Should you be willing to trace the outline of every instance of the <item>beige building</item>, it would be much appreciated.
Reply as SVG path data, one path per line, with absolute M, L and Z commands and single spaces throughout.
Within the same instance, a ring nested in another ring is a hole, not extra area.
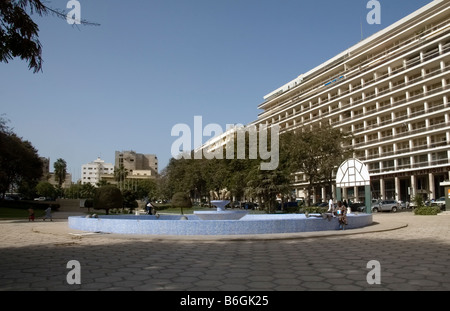
M 58 183 L 53 172 L 50 172 L 50 158 L 42 157 L 40 157 L 41 160 L 43 164 L 43 170 L 42 181 L 47 181 L 51 184 L 56 187 L 58 186 Z M 66 172 L 66 176 L 64 182 L 60 186 L 64 189 L 69 188 L 72 184 L 72 176 L 71 174 Z
M 354 134 L 353 145 L 356 157 L 368 165 L 371 181 L 372 197 L 407 201 L 418 193 L 429 199 L 435 199 L 444 195 L 440 182 L 449 179 L 450 161 L 450 1 L 436 0 L 387 28 L 377 33 L 267 95 L 259 106 L 262 110 L 254 124 L 280 125 L 282 132 L 325 124 Z M 294 186 L 298 197 L 305 197 L 306 177 L 299 173 L 295 178 Z M 346 190 L 343 197 L 358 201 L 364 198 L 363 187 Z M 314 200 L 325 199 L 333 190 L 322 188 L 316 190 Z
M 158 160 L 156 155 L 152 154 L 141 154 L 134 151 L 115 151 L 115 167 L 118 168 L 122 166 L 128 171 L 130 177 L 135 176 L 141 176 L 156 177 L 158 173 Z

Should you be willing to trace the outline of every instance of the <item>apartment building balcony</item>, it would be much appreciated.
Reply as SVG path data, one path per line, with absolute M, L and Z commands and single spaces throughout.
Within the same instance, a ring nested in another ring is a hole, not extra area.
M 368 67 L 362 69 L 360 65 L 357 69 L 352 68 L 338 74 L 340 77 L 336 78 L 337 82 L 327 88 L 323 88 L 324 84 L 329 78 L 320 82 L 307 90 L 298 91 L 301 95 L 295 94 L 279 103 L 279 105 L 260 113 L 259 120 L 264 121 L 264 119 L 278 113 L 282 113 L 303 100 L 311 98 L 320 98 L 320 101 L 312 104 L 308 107 L 303 105 L 307 110 L 311 110 L 334 100 L 353 93 L 366 90 L 373 85 L 385 82 L 395 78 L 404 72 L 413 70 L 429 64 L 444 57 L 449 55 L 450 49 L 450 41 L 444 43 L 440 42 L 445 39 L 440 38 L 435 41 L 430 41 L 427 46 L 425 42 L 419 44 L 415 44 L 409 54 L 392 54 L 391 57 L 376 61 L 380 55 L 373 56 L 369 60 L 375 61 L 376 65 L 372 64 Z M 443 35 L 450 39 L 450 27 L 448 21 L 441 24 L 441 28 L 446 30 Z M 376 75 L 371 75 L 364 80 L 364 75 L 368 72 L 374 72 Z M 352 85 L 346 90 L 339 90 L 345 84 Z M 389 61 L 393 62 L 387 68 L 381 69 Z M 425 50 L 431 45 L 438 45 L 431 50 Z M 385 73 L 376 74 L 384 69 Z M 315 89 L 317 94 L 310 93 Z M 376 97 L 382 94 L 371 95 Z M 401 53 L 407 53 L 403 49 Z

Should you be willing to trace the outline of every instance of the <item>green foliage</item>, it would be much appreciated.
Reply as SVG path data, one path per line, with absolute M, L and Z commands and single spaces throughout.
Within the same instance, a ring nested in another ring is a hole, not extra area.
M 414 209 L 414 214 L 417 215 L 436 215 L 440 213 L 441 211 L 439 207 L 437 206 L 422 206 Z
M 329 207 L 308 206 L 310 207 L 301 207 L 299 210 L 300 213 L 323 213 L 327 212 L 328 208 Z
M 138 207 L 138 203 L 137 201 L 138 197 L 136 192 L 131 190 L 124 190 L 122 191 L 123 201 L 123 206 L 126 207 L 133 209 L 137 208 Z
M 97 189 L 95 193 L 94 199 L 93 201 L 95 209 L 105 209 L 108 215 L 110 209 L 119 208 L 123 208 L 123 197 L 121 191 L 117 187 L 113 186 L 105 186 Z
M 42 64 L 42 48 L 38 38 L 39 27 L 28 15 L 25 11 L 29 6 L 32 11 L 41 15 L 46 14 L 46 9 L 40 0 L 26 0 L 22 1 L 0 1 L 0 61 L 7 62 L 15 57 L 19 57 L 28 61 L 30 67 L 35 73 L 41 70 Z
M 35 13 L 41 16 L 46 15 L 50 13 L 66 21 L 66 13 L 60 10 L 48 7 L 45 3 L 49 1 L 35 0 L 17 0 L 13 1 L 7 0 L 2 0 L 0 3 L 0 62 L 7 62 L 15 57 L 18 57 L 28 62 L 28 67 L 36 73 L 42 70 L 42 47 L 38 37 L 39 27 L 32 19 L 30 15 Z M 80 24 L 87 25 L 100 25 L 82 20 Z M 32 14 L 28 15 L 26 11 L 28 11 Z
M 96 187 L 89 183 L 84 184 L 78 183 L 76 184 L 72 184 L 69 188 L 65 189 L 65 197 L 71 199 L 91 199 L 95 196 Z
M 192 203 L 191 200 L 187 194 L 183 192 L 178 192 L 174 194 L 174 195 L 171 202 L 173 207 L 176 207 L 181 208 L 181 214 L 183 214 L 183 208 L 190 208 L 192 207 Z
M 281 149 L 287 157 L 287 164 L 291 173 L 302 172 L 305 174 L 308 182 L 306 204 L 310 206 L 310 199 L 314 187 L 319 184 L 329 184 L 330 188 L 333 181 L 333 171 L 347 158 L 351 155 L 353 151 L 349 146 L 349 140 L 351 136 L 329 126 L 325 126 L 318 128 L 299 129 L 296 131 L 283 134 L 281 141 Z
M 151 179 L 146 179 L 148 180 L 140 180 L 137 182 L 136 189 L 136 195 L 138 199 L 141 199 L 148 198 L 152 200 L 157 198 L 157 185 L 155 180 Z
M 30 190 L 34 189 L 42 175 L 43 164 L 39 156 L 37 151 L 30 142 L 19 137 L 6 126 L 6 121 L 0 117 L 0 196 L 2 197 L 8 191 L 11 186 L 24 190 L 23 194 L 31 192 Z
M 280 135 L 279 146 L 279 164 L 277 169 L 266 171 L 261 170 L 260 164 L 265 161 L 259 158 L 250 158 L 249 149 L 249 138 L 246 132 L 245 159 L 237 159 L 237 143 L 235 147 L 235 159 L 226 159 L 226 148 L 223 148 L 223 159 L 195 159 L 192 152 L 191 159 L 171 159 L 167 168 L 163 171 L 159 180 L 159 186 L 165 193 L 163 197 L 170 198 L 177 192 L 186 192 L 196 201 L 200 201 L 210 196 L 210 191 L 227 188 L 236 200 L 240 200 L 245 196 L 247 200 L 251 198 L 264 202 L 263 207 L 268 213 L 273 213 L 277 204 L 275 200 L 276 196 L 291 197 L 291 179 L 294 173 L 301 171 L 307 176 L 309 182 L 308 191 L 311 195 L 314 187 L 320 184 L 333 184 L 333 173 L 343 160 L 352 154 L 352 149 L 348 147 L 349 135 L 333 128 L 325 126 L 321 128 L 309 129 L 299 129 L 295 132 L 288 132 Z
M 56 190 L 54 186 L 50 183 L 46 181 L 42 181 L 38 183 L 36 187 L 36 192 L 38 196 L 46 197 L 55 198 L 56 194 Z
M 53 211 L 57 211 L 60 207 L 60 204 L 56 203 L 57 202 L 39 201 L 32 201 L 24 200 L 14 201 L 10 201 L 0 200 L 0 208 L 6 208 L 17 209 L 28 210 L 26 209 L 32 208 L 36 210 L 44 210 L 48 208 L 49 206 L 51 207 Z
M 62 185 L 65 181 L 67 173 L 67 164 L 65 160 L 60 158 L 56 160 L 56 161 L 54 164 L 54 168 L 55 180 L 58 184 L 58 185 L 60 189 Z
M 419 208 L 421 208 L 426 207 L 423 199 L 422 195 L 417 195 L 413 197 L 412 200 L 416 209 Z
M 92 199 L 86 199 L 84 205 L 84 207 L 89 208 L 93 208 L 94 206 L 94 200 Z

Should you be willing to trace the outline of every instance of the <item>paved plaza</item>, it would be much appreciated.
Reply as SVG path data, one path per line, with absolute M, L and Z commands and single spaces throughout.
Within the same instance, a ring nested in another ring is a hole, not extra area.
M 154 291 L 299 291 L 315 290 L 350 291 L 378 290 L 397 291 L 450 291 L 450 215 L 446 214 L 435 216 L 414 216 L 412 212 L 374 214 L 374 225 L 360 229 L 341 231 L 256 236 L 218 237 L 201 238 L 195 237 L 173 237 L 137 236 L 97 233 L 91 234 L 67 228 L 67 212 L 54 213 L 54 222 L 47 221 L 7 220 L 0 221 L 0 258 L 0 290 L 55 291 L 121 290 Z M 72 270 L 66 266 L 71 259 L 80 262 L 80 284 L 68 285 L 67 276 Z M 379 263 L 377 275 L 381 284 L 368 284 L 368 277 L 374 270 L 366 265 L 373 260 Z

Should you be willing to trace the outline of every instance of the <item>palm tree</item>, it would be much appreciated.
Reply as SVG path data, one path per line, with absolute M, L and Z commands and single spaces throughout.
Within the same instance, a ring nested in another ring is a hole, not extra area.
M 61 187 L 64 182 L 66 178 L 67 170 L 67 165 L 66 161 L 60 158 L 54 163 L 54 168 L 55 180 L 58 184 L 59 188 L 61 188 Z
M 122 165 L 121 164 L 118 168 L 116 167 L 115 166 L 114 173 L 114 178 L 118 183 L 120 191 L 121 190 L 122 190 L 124 182 L 128 175 L 128 170 Z

